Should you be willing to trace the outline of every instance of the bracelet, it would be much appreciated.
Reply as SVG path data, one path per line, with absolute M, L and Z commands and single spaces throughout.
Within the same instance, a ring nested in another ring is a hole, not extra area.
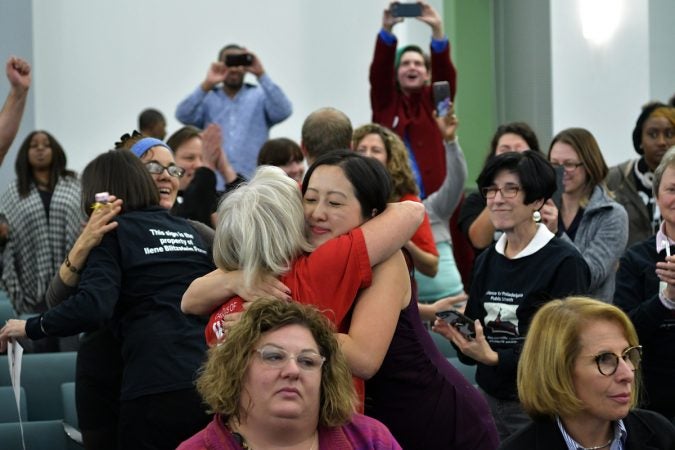
M 79 275 L 81 274 L 81 271 L 70 262 L 68 254 L 66 254 L 65 258 L 64 263 L 69 270 L 73 273 Z
M 43 322 L 44 316 L 41 315 L 40 318 L 39 323 L 41 332 L 45 335 L 43 336 L 48 336 L 47 332 L 45 331 Z

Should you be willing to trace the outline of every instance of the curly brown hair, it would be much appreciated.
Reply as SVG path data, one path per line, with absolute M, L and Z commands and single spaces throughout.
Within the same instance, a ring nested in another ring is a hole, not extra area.
M 393 189 L 390 201 L 397 201 L 403 196 L 407 194 L 419 195 L 419 190 L 412 171 L 407 149 L 404 143 L 396 133 L 389 129 L 378 124 L 371 123 L 361 126 L 354 131 L 352 139 L 352 147 L 355 151 L 360 143 L 368 134 L 376 134 L 382 139 L 387 153 L 387 168 L 393 183 Z
M 263 334 L 290 325 L 300 325 L 308 329 L 318 344 L 320 354 L 326 358 L 321 370 L 321 389 L 318 425 L 329 427 L 339 426 L 347 422 L 355 411 L 356 397 L 350 370 L 336 340 L 334 327 L 324 315 L 314 307 L 293 302 L 288 302 L 272 299 L 256 300 L 246 311 L 241 320 L 231 328 L 227 339 L 224 343 L 209 350 L 208 358 L 197 381 L 197 389 L 212 412 L 220 414 L 225 420 L 232 418 L 240 419 L 245 410 L 241 403 L 244 377 L 253 351 Z

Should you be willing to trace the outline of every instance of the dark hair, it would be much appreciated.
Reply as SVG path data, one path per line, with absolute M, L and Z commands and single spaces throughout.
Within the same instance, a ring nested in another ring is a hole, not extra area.
M 95 200 L 95 194 L 101 192 L 109 192 L 119 198 L 123 199 L 122 212 L 135 211 L 159 204 L 159 194 L 155 183 L 139 158 L 127 150 L 122 149 L 118 150 L 111 150 L 98 156 L 87 165 L 82 174 L 82 208 L 87 215 L 91 214 L 91 206 Z
M 363 218 L 369 218 L 380 213 L 385 209 L 392 190 L 392 183 L 386 168 L 378 161 L 373 158 L 368 158 L 347 149 L 341 149 L 326 154 L 318 158 L 309 168 L 303 180 L 302 187 L 302 194 L 306 193 L 308 185 L 314 170 L 321 165 L 337 166 L 341 168 L 353 187 L 356 197 L 360 204 Z
M 154 126 L 159 123 L 167 124 L 165 118 L 161 112 L 157 110 L 152 108 L 148 108 L 141 112 L 138 119 L 138 124 L 139 130 L 146 130 Z
M 229 50 L 243 50 L 243 47 L 237 44 L 231 43 L 232 44 L 228 44 L 221 49 L 218 54 L 218 61 L 223 62 L 224 62 L 224 53 Z
M 301 134 L 302 144 L 306 150 L 309 157 L 315 159 L 331 151 L 350 147 L 353 130 L 350 119 L 342 112 L 334 108 L 327 107 L 312 112 L 305 120 L 303 124 Z
M 201 131 L 199 128 L 189 125 L 188 125 L 181 128 L 172 134 L 168 139 L 166 143 L 172 150 L 174 154 L 178 151 L 179 147 L 189 140 L 195 137 L 199 137 L 201 140 Z
M 409 45 L 402 48 L 397 52 L 395 62 L 395 69 L 397 70 L 400 65 L 400 61 L 403 55 L 407 52 L 415 52 L 420 54 L 423 58 L 426 69 L 429 71 L 432 69 L 430 68 L 431 62 L 429 57 L 422 49 L 422 48 L 416 45 Z
M 262 165 L 282 166 L 287 164 L 290 162 L 301 162 L 304 158 L 300 146 L 293 140 L 286 138 L 268 139 L 262 146 L 258 155 L 257 164 Z
M 39 133 L 46 135 L 49 141 L 50 147 L 52 152 L 52 156 L 49 179 L 49 190 L 53 192 L 59 178 L 69 176 L 74 177 L 77 175 L 73 171 L 66 169 L 67 161 L 66 155 L 60 143 L 48 132 L 41 130 L 35 130 L 26 137 L 20 146 L 15 163 L 15 171 L 17 178 L 18 191 L 21 198 L 28 196 L 30 192 L 30 187 L 35 181 L 32 168 L 30 164 L 28 155 L 32 138 Z
M 541 153 L 541 151 L 537 136 L 530 126 L 524 122 L 510 122 L 499 126 L 493 135 L 490 146 L 490 150 L 486 158 L 485 163 L 493 157 L 495 156 L 499 140 L 504 134 L 514 134 L 521 137 L 528 145 L 529 149 Z
M 528 150 L 521 153 L 517 152 L 509 152 L 496 156 L 488 161 L 478 177 L 477 182 L 480 191 L 493 184 L 495 178 L 500 171 L 507 171 L 516 174 L 519 178 L 522 189 L 525 193 L 524 203 L 529 204 L 541 199 L 545 201 L 550 198 L 557 188 L 555 171 L 551 165 L 540 152 Z
M 660 102 L 655 101 L 646 104 L 642 108 L 640 115 L 639 115 L 632 133 L 632 139 L 633 145 L 635 150 L 638 154 L 643 155 L 644 151 L 641 146 L 642 142 L 642 134 L 645 122 L 647 121 L 654 111 L 658 109 L 663 107 L 667 108 L 668 106 Z

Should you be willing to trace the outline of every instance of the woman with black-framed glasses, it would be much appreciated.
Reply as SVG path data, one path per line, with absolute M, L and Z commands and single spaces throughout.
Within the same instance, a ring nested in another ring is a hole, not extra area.
M 543 224 L 538 223 L 541 216 L 540 210 L 556 189 L 555 171 L 539 152 L 528 150 L 521 153 L 507 152 L 489 160 L 477 180 L 480 191 L 485 197 L 493 227 L 504 232 L 496 243 L 481 253 L 476 261 L 465 314 L 475 321 L 476 339 L 467 339 L 455 327 L 436 319 L 434 330 L 444 335 L 459 349 L 458 356 L 464 364 L 477 365 L 476 382 L 488 399 L 501 439 L 505 438 L 530 422 L 518 401 L 515 378 L 519 355 L 532 317 L 540 306 L 553 298 L 587 292 L 589 276 L 588 268 L 579 252 L 570 244 L 559 239 Z
M 549 161 L 561 171 L 562 192 L 557 205 L 558 210 L 553 206 L 542 213 L 542 219 L 549 229 L 559 237 L 575 245 L 586 261 L 590 269 L 591 281 L 588 295 L 608 302 L 612 302 L 614 292 L 615 278 L 618 262 L 626 247 L 629 229 L 628 216 L 624 207 L 615 201 L 607 189 L 604 181 L 608 173 L 608 169 L 596 139 L 588 130 L 581 128 L 569 128 L 560 132 L 553 138 L 549 150 Z
M 501 444 L 501 449 L 565 450 L 570 449 L 675 449 L 675 427 L 660 415 L 650 411 L 634 409 L 638 401 L 640 372 L 641 352 L 636 331 L 627 315 L 614 306 L 585 297 L 570 297 L 562 300 L 553 300 L 541 308 L 534 317 L 522 352 L 518 369 L 518 393 L 524 408 L 534 422 Z

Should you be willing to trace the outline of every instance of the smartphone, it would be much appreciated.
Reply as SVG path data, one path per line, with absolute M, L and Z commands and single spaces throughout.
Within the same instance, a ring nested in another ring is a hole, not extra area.
M 562 195 L 564 191 L 563 179 L 564 171 L 564 166 L 553 167 L 556 173 L 556 190 L 551 197 L 556 207 L 560 210 L 562 206 Z
M 390 12 L 393 17 L 418 17 L 422 15 L 422 5 L 419 3 L 402 3 L 396 2 L 391 5 Z
M 438 117 L 442 117 L 446 116 L 449 112 L 452 104 L 451 99 L 451 95 L 449 83 L 446 81 L 439 81 L 433 83 L 432 87 L 433 97 L 435 107 Z
M 229 54 L 225 55 L 225 65 L 229 67 L 244 66 L 250 66 L 253 61 L 253 55 L 246 53 L 240 54 Z
M 445 321 L 456 328 L 466 339 L 471 340 L 476 338 L 474 321 L 458 311 L 454 310 L 447 310 L 435 313 L 437 317 Z

